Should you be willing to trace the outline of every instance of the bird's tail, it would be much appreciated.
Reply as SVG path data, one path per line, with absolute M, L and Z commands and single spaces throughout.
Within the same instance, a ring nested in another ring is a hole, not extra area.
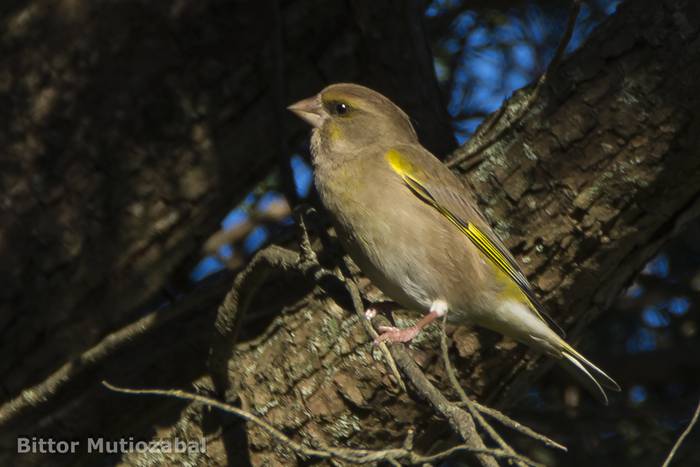
M 519 302 L 509 301 L 504 301 L 492 321 L 485 326 L 499 331 L 558 359 L 561 365 L 588 389 L 595 396 L 603 403 L 607 405 L 608 401 L 604 388 L 620 392 L 620 386 L 604 372 L 580 354 L 552 329 L 539 313 L 535 313 L 534 305 L 529 307 Z
M 542 339 L 531 335 L 530 337 L 539 343 L 544 348 L 548 348 L 550 353 L 558 353 L 561 358 L 559 361 L 562 367 L 590 391 L 592 395 L 606 405 L 608 404 L 608 399 L 604 388 L 617 392 L 621 391 L 620 386 L 608 375 L 584 357 L 577 351 L 562 339 L 552 332 L 550 339 Z
M 562 340 L 563 344 L 561 352 L 562 356 L 561 364 L 565 369 L 575 377 L 599 399 L 603 404 L 608 405 L 608 400 L 604 388 L 617 392 L 621 391 L 620 386 L 608 375 L 584 357 L 567 343 Z

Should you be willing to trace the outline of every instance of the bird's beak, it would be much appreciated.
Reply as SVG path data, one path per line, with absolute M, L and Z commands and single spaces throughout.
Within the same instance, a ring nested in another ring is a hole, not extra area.
M 319 127 L 322 122 L 322 109 L 319 98 L 316 95 L 295 103 L 286 108 L 314 127 Z

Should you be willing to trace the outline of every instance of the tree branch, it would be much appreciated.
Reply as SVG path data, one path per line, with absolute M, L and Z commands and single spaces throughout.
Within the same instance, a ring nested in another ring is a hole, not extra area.
M 459 445 L 430 456 L 424 456 L 406 448 L 410 441 L 404 442 L 404 447 L 380 450 L 370 450 L 323 446 L 318 448 L 307 447 L 293 440 L 264 420 L 249 412 L 209 397 L 176 389 L 139 389 L 119 387 L 103 380 L 102 384 L 108 389 L 118 393 L 134 395 L 152 395 L 175 398 L 200 403 L 237 416 L 256 425 L 280 443 L 291 449 L 298 455 L 305 458 L 312 457 L 324 459 L 335 459 L 357 464 L 366 464 L 384 461 L 397 463 L 401 460 L 409 465 L 421 465 L 435 462 L 445 459 L 458 452 L 463 451 L 470 452 L 481 455 L 487 454 L 495 458 L 510 459 L 521 459 L 521 457 L 500 449 L 472 448 L 465 444 Z M 537 467 L 543 465 L 532 462 L 528 464 Z M 412 435 L 410 432 L 406 439 L 409 440 Z
M 699 402 L 691 419 L 688 425 L 677 440 L 662 465 L 662 467 L 668 467 L 673 459 L 677 451 L 680 447 L 685 439 L 691 431 L 697 422 L 700 415 L 700 402 Z
M 470 161 L 466 170 L 479 163 L 481 159 L 471 160 L 478 156 L 486 149 L 498 141 L 504 132 L 520 121 L 525 116 L 539 96 L 542 89 L 552 72 L 560 63 L 573 34 L 574 28 L 581 8 L 581 0 L 572 0 L 572 5 L 563 34 L 553 57 L 544 73 L 539 78 L 532 91 L 523 102 L 518 104 L 517 108 L 513 108 L 506 105 L 501 106 L 497 112 L 483 123 L 465 145 L 455 151 L 445 165 L 452 168 L 466 161 Z
M 109 358 L 113 356 L 123 349 L 125 345 L 166 324 L 172 322 L 186 314 L 202 303 L 202 294 L 195 292 L 181 303 L 166 310 L 158 310 L 150 313 L 136 321 L 109 334 L 102 339 L 98 343 L 63 365 L 40 383 L 25 389 L 16 397 L 0 406 L 0 426 L 6 425 L 17 419 L 31 409 L 36 408 L 53 400 L 59 391 L 75 380 L 80 375 L 97 368 Z

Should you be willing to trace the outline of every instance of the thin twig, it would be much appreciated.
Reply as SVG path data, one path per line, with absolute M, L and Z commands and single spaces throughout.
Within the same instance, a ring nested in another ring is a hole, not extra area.
M 62 366 L 41 382 L 29 388 L 24 389 L 17 397 L 3 404 L 0 408 L 0 426 L 6 425 L 25 413 L 30 409 L 35 408 L 52 400 L 59 391 L 81 374 L 98 367 L 129 343 L 142 336 L 176 319 L 193 310 L 196 304 L 201 304 L 202 299 L 201 295 L 195 292 L 193 296 L 170 308 L 157 310 L 150 313 L 134 322 L 107 335 L 96 344 Z
M 433 403 L 435 410 L 444 415 L 470 448 L 481 450 L 487 449 L 480 438 L 472 421 L 468 415 L 455 406 L 452 406 L 428 380 L 402 346 L 395 344 L 391 350 L 385 342 L 379 346 L 385 354 L 386 361 L 402 389 L 406 392 L 406 387 L 398 367 L 397 358 L 401 359 L 401 368 L 421 394 Z M 350 275 L 350 265 L 345 257 L 344 262 L 347 277 L 342 271 L 338 271 L 338 279 L 342 280 L 350 296 L 355 313 L 373 340 L 377 337 L 377 333 L 364 315 L 364 309 L 359 289 L 355 281 Z M 316 261 L 316 254 L 312 251 L 305 254 L 304 250 L 311 249 L 303 219 L 299 220 L 303 232 L 300 243 L 302 255 Z M 482 464 L 489 467 L 497 465 L 491 457 L 477 454 Z M 516 453 L 508 453 L 517 457 Z
M 354 280 L 343 277 L 347 290 L 351 298 L 355 312 L 370 338 L 372 342 L 377 342 L 378 334 L 364 314 L 359 289 Z M 400 388 L 403 392 L 407 392 L 407 388 L 390 350 L 385 342 L 380 342 L 378 346 L 383 355 L 390 370 L 394 376 Z M 346 269 L 349 270 L 346 258 Z
M 343 283 L 353 303 L 353 307 L 359 320 L 363 325 L 372 342 L 379 336 L 366 318 L 362 310 L 362 301 L 359 289 L 353 280 L 348 280 L 344 275 L 342 271 L 335 273 L 329 271 L 329 274 L 334 276 Z M 311 245 L 304 215 L 313 210 L 313 208 L 301 207 L 295 210 L 294 214 L 299 230 L 299 243 L 302 259 L 307 262 L 319 264 L 317 256 Z M 403 392 L 407 391 L 405 383 L 388 348 L 385 343 L 380 343 L 379 348 L 383 355 L 390 370 L 394 376 L 400 388 Z M 350 267 L 348 263 L 348 257 L 343 258 L 346 272 L 350 275 Z
M 382 461 L 394 463 L 401 461 L 409 465 L 419 465 L 440 461 L 460 451 L 471 452 L 479 454 L 488 454 L 496 458 L 509 459 L 518 459 L 511 454 L 499 449 L 476 449 L 463 445 L 453 447 L 434 455 L 426 456 L 418 454 L 407 448 L 411 443 L 404 442 L 404 447 L 381 450 L 371 450 L 324 446 L 316 448 L 309 447 L 295 441 L 266 421 L 247 411 L 212 398 L 180 390 L 170 389 L 139 389 L 118 387 L 102 380 L 103 385 L 110 390 L 119 393 L 135 395 L 154 395 L 198 402 L 203 404 L 237 416 L 259 427 L 276 440 L 289 448 L 302 457 L 314 457 L 324 459 L 338 459 L 352 463 L 361 464 L 376 463 Z M 409 432 L 407 438 L 413 435 Z
M 442 414 L 470 448 L 485 449 L 483 442 L 479 436 L 472 417 L 476 416 L 481 419 L 482 424 L 488 425 L 477 411 L 471 416 L 447 400 L 430 382 L 406 351 L 402 344 L 391 344 L 390 351 L 394 361 L 408 377 L 410 381 L 420 394 L 430 401 L 436 411 Z M 362 304 L 357 286 L 352 278 L 345 278 L 345 282 L 352 299 L 356 314 L 365 322 Z M 502 451 L 508 453 L 512 459 L 525 465 L 537 465 L 537 463 L 526 457 L 516 453 L 501 439 L 503 446 Z M 484 455 L 478 457 L 483 466 L 495 466 L 493 459 Z M 491 427 L 492 435 L 495 439 L 500 439 L 497 433 Z M 376 334 L 373 328 L 371 333 Z
M 462 401 L 456 404 L 467 407 L 472 406 L 479 412 L 487 415 L 495 419 L 504 425 L 529 437 L 542 442 L 547 446 L 567 452 L 567 448 L 545 436 L 536 432 L 530 428 L 508 417 L 504 414 L 497 410 L 483 405 L 476 401 L 469 398 L 464 391 L 458 381 L 453 368 L 449 360 L 446 332 L 445 327 L 446 321 L 443 317 L 443 324 L 441 332 L 441 347 L 442 357 L 445 363 L 446 372 L 453 388 L 458 394 Z M 485 421 L 481 416 L 478 421 Z
M 349 286 L 351 281 L 346 280 L 340 272 L 333 272 L 322 267 L 311 245 L 303 214 L 309 210 L 302 206 L 295 209 L 294 213 L 299 231 L 299 253 L 274 245 L 259 251 L 244 270 L 238 274 L 231 289 L 220 306 L 218 311 L 215 325 L 216 331 L 211 347 L 209 366 L 218 392 L 228 399 L 232 385 L 227 370 L 228 363 L 232 357 L 241 322 L 258 290 L 274 270 L 293 270 L 317 282 L 326 277 L 334 278 L 346 287 L 353 301 L 359 300 L 359 307 L 362 308 L 361 297 Z M 383 351 L 390 369 L 395 376 L 401 389 L 405 391 L 406 387 L 388 349 L 384 346 Z M 359 319 L 367 328 L 363 314 Z M 374 329 L 368 330 L 371 337 Z
M 477 430 L 472 417 L 466 412 L 448 400 L 429 380 L 413 359 L 402 343 L 391 343 L 389 347 L 394 360 L 418 394 L 428 401 L 436 412 L 444 417 L 453 429 L 464 441 L 466 445 L 473 449 L 481 450 L 486 448 Z M 476 454 L 479 461 L 484 467 L 497 467 L 497 463 L 492 455 Z M 376 320 L 378 325 L 389 325 L 388 320 L 382 316 L 376 316 Z
M 538 79 L 533 90 L 522 104 L 518 103 L 518 108 L 511 112 L 506 109 L 506 105 L 502 106 L 499 111 L 481 125 L 472 138 L 460 149 L 456 152 L 456 156 L 445 164 L 449 167 L 453 167 L 478 156 L 500 139 L 506 131 L 521 120 L 527 113 L 539 96 L 546 82 L 553 71 L 560 63 L 563 58 L 566 49 L 571 39 L 581 6 L 581 0 L 573 0 L 571 8 L 564 31 L 554 55 L 547 68 Z M 470 163 L 468 167 L 472 167 L 481 160 L 477 158 L 475 162 Z
M 667 457 L 661 467 L 667 467 L 669 466 L 677 451 L 682 444 L 685 439 L 691 431 L 697 422 L 700 415 L 700 401 L 688 425 L 677 440 L 669 453 Z
M 471 401 L 480 412 L 493 418 L 505 426 L 536 440 L 540 441 L 547 446 L 564 452 L 568 452 L 567 447 L 555 441 L 514 420 L 497 410 L 484 405 L 475 400 Z
M 440 344 L 441 346 L 442 356 L 447 374 L 453 388 L 458 394 L 463 403 L 465 404 L 469 412 L 486 431 L 489 435 L 501 448 L 510 453 L 515 454 L 513 449 L 483 417 L 466 394 L 458 381 L 454 370 L 450 362 L 449 357 L 446 333 L 446 322 L 447 314 L 445 314 L 442 323 Z M 517 461 L 519 465 L 523 466 L 533 462 L 527 458 L 522 461 Z

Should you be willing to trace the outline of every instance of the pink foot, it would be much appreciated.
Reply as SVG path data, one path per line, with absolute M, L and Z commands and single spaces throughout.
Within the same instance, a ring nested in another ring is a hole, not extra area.
M 409 342 L 419 333 L 421 329 L 415 326 L 407 328 L 401 329 L 395 327 L 381 326 L 377 329 L 382 333 L 375 339 L 375 344 L 383 342 Z

